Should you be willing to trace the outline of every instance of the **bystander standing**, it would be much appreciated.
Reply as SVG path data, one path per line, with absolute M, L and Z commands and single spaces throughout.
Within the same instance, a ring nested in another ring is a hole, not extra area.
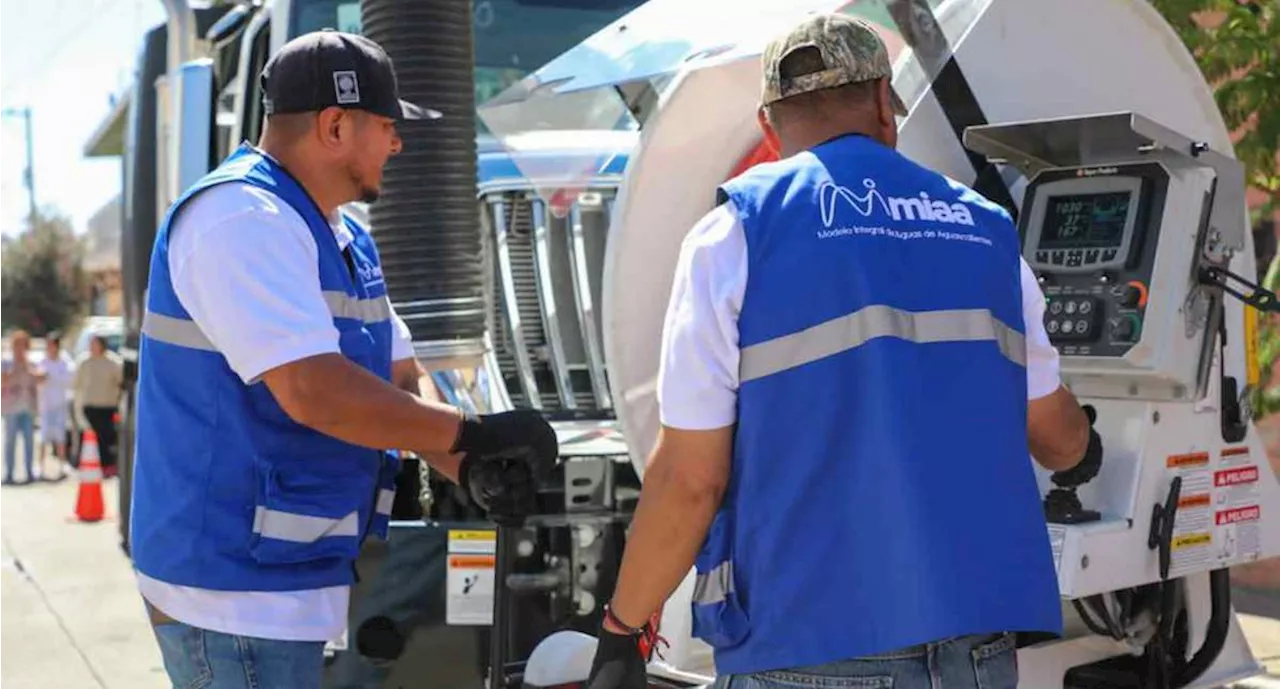
M 4 427 L 4 485 L 14 484 L 15 457 L 17 435 L 21 434 L 24 442 L 26 478 L 22 483 L 28 483 L 36 478 L 33 471 L 34 447 L 33 414 L 38 406 L 38 373 L 32 365 L 28 357 L 31 339 L 26 331 L 18 330 L 10 335 L 11 353 L 3 358 L 0 407 L 3 413 Z
M 95 433 L 98 439 L 104 476 L 111 477 L 117 474 L 116 447 L 117 436 L 115 420 L 123 384 L 123 367 L 119 356 L 108 350 L 106 340 L 101 336 L 94 336 L 90 343 L 90 350 L 77 364 L 74 381 L 75 408 L 79 411 L 83 420 Z
M 65 476 L 63 462 L 67 460 L 68 403 L 76 368 L 74 360 L 62 349 L 60 333 L 55 332 L 45 335 L 46 348 L 44 361 L 40 365 L 41 384 L 39 399 L 41 440 L 40 475 L 61 481 Z M 55 465 L 59 468 L 55 477 L 45 471 L 45 460 L 50 447 L 53 451 Z

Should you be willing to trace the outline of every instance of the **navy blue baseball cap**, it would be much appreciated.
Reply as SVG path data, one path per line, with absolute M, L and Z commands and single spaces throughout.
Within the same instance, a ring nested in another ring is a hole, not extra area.
M 441 113 L 400 99 L 396 75 L 390 57 L 376 42 L 362 36 L 325 29 L 300 36 L 286 43 L 266 64 L 261 74 L 265 115 L 316 112 L 331 107 L 363 110 L 397 120 L 424 120 L 441 118 Z

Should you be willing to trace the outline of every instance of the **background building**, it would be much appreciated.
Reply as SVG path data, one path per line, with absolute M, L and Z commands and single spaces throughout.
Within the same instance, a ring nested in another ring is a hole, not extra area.
M 122 212 L 120 195 L 116 195 L 96 212 L 89 220 L 84 237 L 85 256 L 83 266 L 90 292 L 89 316 L 121 316 L 123 312 L 123 296 L 121 276 L 121 228 Z

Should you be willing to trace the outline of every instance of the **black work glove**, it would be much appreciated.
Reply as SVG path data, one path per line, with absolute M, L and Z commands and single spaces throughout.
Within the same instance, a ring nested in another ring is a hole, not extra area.
M 1051 479 L 1055 485 L 1068 488 L 1074 487 L 1085 484 L 1096 476 L 1100 470 L 1102 461 L 1103 449 L 1100 437 L 1091 425 L 1097 416 L 1090 407 L 1086 407 L 1090 422 L 1089 437 L 1087 448 L 1080 462 L 1070 469 L 1052 474 Z
M 523 409 L 493 414 L 466 417 L 451 452 L 464 454 L 459 471 L 459 484 L 483 510 L 496 522 L 503 525 L 519 525 L 526 516 L 536 508 L 536 494 L 538 483 L 550 473 L 558 457 L 558 443 L 554 430 L 537 410 Z
M 641 635 L 618 634 L 605 629 L 602 624 L 598 634 L 599 643 L 585 689 L 647 689 L 646 663 L 640 649 Z

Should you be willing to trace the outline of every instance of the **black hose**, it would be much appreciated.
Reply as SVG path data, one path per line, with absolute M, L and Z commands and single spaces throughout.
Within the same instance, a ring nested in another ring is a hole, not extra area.
M 1114 618 L 1107 607 L 1104 599 L 1101 594 L 1096 594 L 1085 599 L 1088 606 L 1098 617 L 1107 630 L 1106 634 L 1117 640 L 1123 640 L 1124 636 L 1119 624 Z
M 1175 679 L 1174 686 L 1179 688 L 1188 686 L 1199 678 L 1216 660 L 1223 648 L 1229 631 L 1230 623 L 1231 595 L 1228 569 L 1222 568 L 1209 572 L 1210 586 L 1211 612 L 1203 644 Z
M 1072 603 L 1075 610 L 1087 628 L 1096 635 L 1103 636 L 1110 636 L 1108 629 L 1094 619 L 1085 607 L 1080 599 L 1073 599 Z
M 442 119 L 399 123 L 404 150 L 390 160 L 384 172 L 382 197 L 370 207 L 372 229 L 377 240 L 390 299 L 417 342 L 482 342 L 485 330 L 484 279 L 481 230 L 477 194 L 476 112 L 473 69 L 472 4 L 469 0 L 361 0 L 362 32 L 386 49 L 396 68 L 401 98 L 444 113 Z

